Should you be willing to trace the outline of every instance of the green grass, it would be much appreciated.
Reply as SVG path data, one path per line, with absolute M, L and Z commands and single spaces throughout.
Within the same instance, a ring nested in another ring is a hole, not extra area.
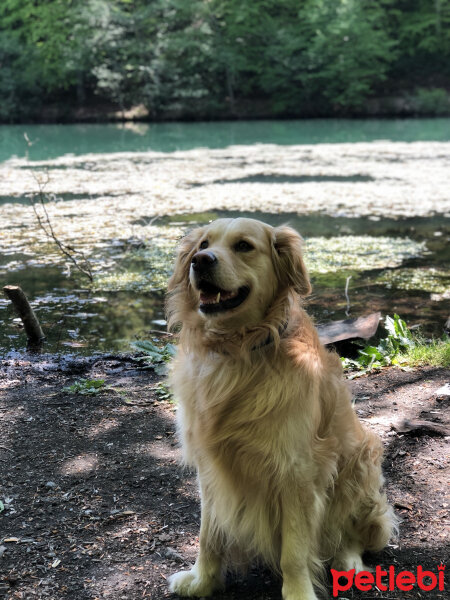
M 415 345 L 400 354 L 398 358 L 398 364 L 412 367 L 419 366 L 431 366 L 450 367 L 450 338 L 448 337 L 429 341 L 417 339 Z

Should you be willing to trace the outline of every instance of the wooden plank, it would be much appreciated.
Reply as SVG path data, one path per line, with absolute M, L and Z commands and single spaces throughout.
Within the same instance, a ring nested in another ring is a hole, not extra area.
M 322 325 L 317 326 L 320 340 L 324 344 L 331 344 L 336 342 L 354 338 L 361 338 L 366 340 L 374 335 L 378 327 L 381 316 L 381 312 L 376 312 L 365 316 L 337 321 Z

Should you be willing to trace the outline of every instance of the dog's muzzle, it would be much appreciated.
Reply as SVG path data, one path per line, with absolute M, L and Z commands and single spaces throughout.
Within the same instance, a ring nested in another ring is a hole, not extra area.
M 212 314 L 227 311 L 236 308 L 248 297 L 251 289 L 247 286 L 243 286 L 233 290 L 226 290 L 215 284 L 214 270 L 218 263 L 218 260 L 214 253 L 208 250 L 196 252 L 192 259 L 191 264 L 194 277 L 195 287 L 200 291 L 200 303 L 199 307 L 200 311 L 206 314 Z

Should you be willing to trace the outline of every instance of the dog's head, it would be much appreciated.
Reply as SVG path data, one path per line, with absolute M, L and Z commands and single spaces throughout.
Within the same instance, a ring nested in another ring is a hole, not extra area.
M 173 275 L 168 284 L 169 296 L 168 302 L 169 326 L 192 320 L 194 314 L 208 325 L 234 330 L 254 327 L 262 323 L 276 299 L 289 293 L 304 296 L 310 293 L 310 284 L 302 256 L 302 239 L 296 231 L 285 226 L 275 228 L 254 219 L 238 218 L 234 219 L 219 219 L 206 226 L 194 230 L 181 241 Z

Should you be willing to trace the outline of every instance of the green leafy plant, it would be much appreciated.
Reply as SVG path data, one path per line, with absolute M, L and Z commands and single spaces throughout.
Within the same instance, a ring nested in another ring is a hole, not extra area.
M 173 401 L 173 397 L 171 392 L 170 389 L 167 384 L 161 382 L 154 388 L 155 394 L 160 401 L 166 401 L 171 402 Z
M 428 340 L 418 333 L 412 333 L 408 328 L 404 320 L 395 314 L 394 317 L 387 316 L 384 325 L 387 331 L 388 335 L 380 340 L 377 346 L 367 345 L 358 351 L 357 359 L 341 358 L 344 369 L 351 371 L 349 378 L 355 378 L 377 369 L 388 366 L 397 366 L 404 368 L 427 365 L 446 367 L 450 366 L 450 338 L 446 335 L 439 339 Z
M 414 346 L 415 343 L 412 335 L 405 322 L 396 313 L 394 317 L 386 316 L 385 322 L 384 326 L 388 332 L 388 336 L 380 341 L 378 348 L 385 360 L 393 362 L 398 355 L 404 350 Z
M 105 384 L 105 380 L 101 379 L 80 379 L 70 386 L 64 387 L 62 391 L 84 395 L 98 395 L 102 391 Z
M 341 358 L 344 368 L 360 370 L 360 375 L 385 366 L 400 364 L 398 358 L 401 353 L 415 345 L 413 337 L 405 322 L 396 313 L 393 317 L 387 316 L 384 324 L 388 333 L 387 337 L 380 340 L 377 346 L 369 345 L 358 351 L 359 357 L 355 359 Z
M 139 340 L 131 343 L 132 347 L 140 352 L 143 355 L 136 357 L 136 360 L 142 363 L 142 368 L 148 369 L 152 369 L 159 375 L 166 375 L 168 370 L 167 364 L 173 357 L 175 355 L 176 349 L 173 344 L 169 343 L 158 345 L 149 340 Z

